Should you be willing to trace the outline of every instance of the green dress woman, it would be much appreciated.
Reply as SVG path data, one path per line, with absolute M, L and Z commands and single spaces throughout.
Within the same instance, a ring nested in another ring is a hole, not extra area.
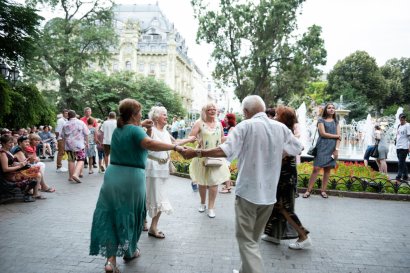
M 117 123 L 117 127 L 113 133 L 111 145 L 111 162 L 106 171 L 94 213 L 91 232 L 90 255 L 101 255 L 107 258 L 104 271 L 119 273 L 116 263 L 116 256 L 122 256 L 125 261 L 140 257 L 140 251 L 137 244 L 141 235 L 146 215 L 146 181 L 145 166 L 147 159 L 147 150 L 160 151 L 176 150 L 180 152 L 184 149 L 180 146 L 153 140 L 147 135 L 150 131 L 153 124 L 151 120 L 146 120 L 141 123 L 141 105 L 135 99 L 126 99 L 120 102 L 119 109 L 120 114 Z M 141 126 L 147 127 L 147 134 Z

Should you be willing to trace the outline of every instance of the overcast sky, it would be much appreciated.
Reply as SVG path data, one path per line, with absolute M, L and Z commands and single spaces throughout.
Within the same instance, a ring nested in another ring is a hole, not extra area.
M 337 62 L 357 50 L 364 50 L 376 59 L 379 66 L 383 65 L 387 60 L 393 58 L 410 57 L 410 0 L 308 0 L 303 4 L 302 13 L 298 18 L 298 23 L 301 33 L 306 31 L 307 27 L 316 24 L 322 26 L 322 36 L 325 41 L 325 47 L 327 51 L 327 64 L 322 68 L 324 72 L 328 72 Z M 193 11 L 189 0 L 113 0 L 119 4 L 158 4 L 164 14 L 175 26 L 185 39 L 189 48 L 188 54 L 206 74 L 212 67 L 207 66 L 212 47 L 205 44 L 198 45 L 195 41 L 197 27 L 197 23 L 193 16 Z M 217 5 L 220 0 L 209 0 L 213 5 Z M 47 19 L 51 18 L 50 13 L 41 13 Z M 25 0 L 15 0 L 20 3 Z
M 364 50 L 374 57 L 379 65 L 383 65 L 390 58 L 410 57 L 410 0 L 307 0 L 303 5 L 302 13 L 299 17 L 299 29 L 304 32 L 309 25 L 316 24 L 322 27 L 322 36 L 325 41 L 325 46 L 328 54 L 327 65 L 322 69 L 327 72 L 340 60 L 357 50 Z M 154 4 L 158 3 L 165 16 L 174 23 L 179 32 L 185 37 L 189 47 L 188 54 L 199 66 L 202 70 L 207 71 L 207 64 L 211 51 L 211 47 L 206 45 L 196 45 L 195 40 L 197 26 L 189 0 L 114 0 L 118 3 L 135 4 L 133 3 Z M 218 0 L 209 0 L 217 3 Z

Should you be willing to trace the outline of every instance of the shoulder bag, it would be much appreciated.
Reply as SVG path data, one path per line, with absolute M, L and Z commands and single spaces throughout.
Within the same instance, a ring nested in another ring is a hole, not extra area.
M 219 167 L 223 165 L 224 163 L 224 158 L 207 157 L 206 157 L 204 161 L 205 168 L 206 167 Z
M 379 141 L 377 141 L 374 146 L 374 147 L 371 152 L 370 155 L 370 157 L 377 158 L 379 157 L 378 147 Z
M 314 135 L 311 146 L 308 151 L 307 154 L 313 156 L 314 158 L 317 154 L 317 142 L 314 146 L 315 136 L 316 138 L 316 133 L 318 132 L 318 128 L 317 128 Z

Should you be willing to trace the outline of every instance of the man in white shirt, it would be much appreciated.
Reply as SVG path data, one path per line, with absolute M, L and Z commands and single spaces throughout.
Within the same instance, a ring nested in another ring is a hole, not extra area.
M 177 139 L 178 137 L 178 131 L 179 123 L 176 116 L 174 116 L 173 119 L 171 127 L 171 134 L 174 139 Z
M 68 110 L 64 109 L 62 113 L 62 115 L 57 121 L 57 125 L 55 130 L 55 134 L 57 139 L 57 146 L 58 150 L 56 163 L 57 167 L 57 172 L 67 172 L 67 168 L 62 167 L 62 157 L 64 156 L 65 150 L 65 146 L 64 141 L 61 137 L 61 131 L 64 125 L 68 120 Z
M 184 119 L 182 116 L 179 118 L 178 125 L 178 138 L 180 139 L 184 139 L 185 137 L 186 124 Z
M 108 167 L 109 157 L 110 153 L 111 139 L 114 131 L 117 127 L 116 113 L 114 112 L 110 112 L 109 115 L 109 119 L 104 122 L 101 127 L 101 130 L 104 134 L 103 138 L 104 158 L 105 166 Z
M 399 114 L 400 124 L 397 129 L 396 144 L 396 149 L 398 160 L 398 173 L 395 180 L 400 181 L 401 179 L 406 182 L 409 178 L 406 160 L 407 156 L 410 152 L 410 124 L 406 122 L 406 115 L 403 113 Z
M 186 158 L 191 158 L 196 156 L 217 157 L 226 157 L 230 161 L 238 158 L 238 176 L 236 182 L 235 221 L 237 238 L 242 264 L 240 270 L 233 272 L 248 273 L 260 273 L 264 272 L 262 257 L 259 249 L 260 237 L 269 218 L 276 200 L 277 186 L 280 174 L 282 158 L 285 154 L 296 156 L 301 153 L 303 148 L 301 144 L 284 124 L 269 119 L 265 113 L 265 104 L 260 96 L 252 95 L 245 98 L 242 103 L 243 111 L 246 119 L 237 125 L 229 135 L 226 142 L 214 149 L 202 150 L 195 150 L 187 149 L 183 153 Z

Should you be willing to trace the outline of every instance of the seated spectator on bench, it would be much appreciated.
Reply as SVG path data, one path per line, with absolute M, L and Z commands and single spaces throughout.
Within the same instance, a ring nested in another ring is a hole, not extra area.
M 24 202 L 31 202 L 35 201 L 35 197 L 43 199 L 38 193 L 37 182 L 35 178 L 24 170 L 21 169 L 26 165 L 27 165 L 27 161 L 17 162 L 15 157 L 8 151 L 12 148 L 13 141 L 12 137 L 7 135 L 2 135 L 0 140 L 2 147 L 0 150 L 0 178 L 10 183 L 14 183 L 16 187 L 20 189 L 24 195 Z M 34 176 L 38 175 L 40 169 L 37 169 Z M 34 197 L 29 194 L 32 189 L 33 191 Z
M 51 146 L 53 139 L 52 135 L 50 131 L 50 127 L 48 126 L 44 126 L 42 131 L 38 133 L 38 134 L 41 139 L 42 149 L 42 154 L 40 157 L 40 159 L 45 159 L 46 157 L 46 153 L 48 153 L 50 159 L 53 159 L 54 157 L 53 152 Z
M 45 181 L 45 165 L 42 161 L 41 163 L 39 157 L 37 157 L 37 147 L 41 140 L 41 138 L 36 134 L 30 134 L 28 138 L 29 140 L 29 145 L 24 149 L 24 153 L 30 164 L 38 166 L 40 166 L 41 178 L 40 184 L 41 188 L 41 191 L 48 192 L 55 192 L 54 188 L 47 185 Z

